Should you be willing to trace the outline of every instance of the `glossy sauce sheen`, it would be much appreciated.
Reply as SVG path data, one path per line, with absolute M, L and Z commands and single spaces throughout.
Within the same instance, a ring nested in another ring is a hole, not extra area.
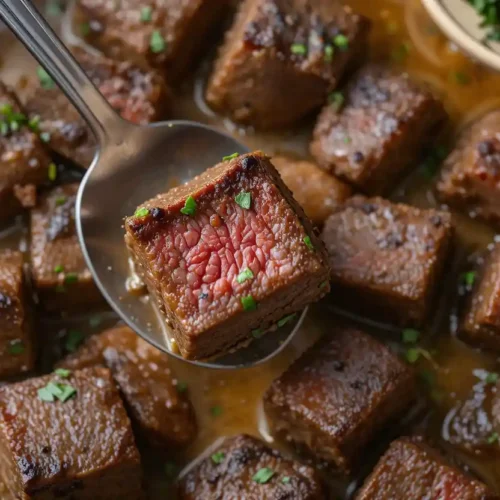
M 391 61 L 395 66 L 417 78 L 429 82 L 443 101 L 456 131 L 468 122 L 499 105 L 500 76 L 477 66 L 451 47 L 425 13 L 418 0 L 349 0 L 354 9 L 374 20 L 370 48 L 370 59 Z M 143 460 L 146 470 L 151 470 L 148 483 L 153 499 L 164 498 L 169 488 L 162 465 L 167 461 L 175 461 L 181 467 L 197 456 L 220 436 L 244 433 L 267 436 L 261 408 L 262 395 L 272 382 L 303 350 L 331 327 L 334 296 L 330 296 L 319 305 L 312 307 L 299 336 L 281 354 L 266 365 L 239 372 L 223 372 L 198 369 L 172 359 L 172 364 L 179 379 L 188 384 L 188 390 L 196 411 L 199 427 L 198 439 L 177 457 L 146 455 Z M 494 356 L 474 350 L 455 339 L 460 272 L 471 268 L 472 260 L 493 241 L 494 233 L 481 223 L 457 214 L 455 218 L 458 244 L 455 258 L 447 274 L 447 283 L 439 293 L 439 311 L 431 328 L 423 332 L 425 348 L 437 350 L 432 364 L 424 360 L 418 363 L 418 370 L 433 371 L 436 379 L 430 391 L 432 398 L 430 409 L 417 414 L 412 424 L 432 437 L 447 436 L 446 416 L 459 402 L 467 397 L 478 380 L 472 371 L 479 368 L 499 372 L 498 362 Z M 252 149 L 263 149 L 266 153 L 293 152 L 306 156 L 313 123 L 301 130 L 275 134 L 256 135 L 248 132 L 241 138 Z M 192 119 L 223 126 L 236 133 L 236 129 L 229 122 L 223 122 L 208 111 L 201 98 L 203 86 L 201 80 L 186 86 L 186 98 L 175 102 L 175 117 Z M 412 173 L 393 194 L 393 199 L 406 201 L 421 207 L 437 206 L 432 189 L 437 179 L 429 180 L 416 165 Z M 475 456 L 463 454 L 457 447 L 453 449 L 456 457 L 500 493 L 500 446 L 490 452 Z M 85 331 L 99 331 L 116 320 L 108 314 L 98 326 L 88 327 L 89 317 L 81 320 L 71 318 L 64 322 L 46 320 L 37 331 L 58 340 L 65 329 L 76 328 Z M 22 75 L 33 72 L 35 65 L 16 44 L 11 49 L 3 67 L 7 83 L 15 84 Z M 386 440 L 397 434 L 398 429 L 392 428 L 389 436 L 381 436 L 379 450 L 367 455 L 367 465 L 359 471 L 359 476 L 351 486 L 340 480 L 334 487 L 339 498 L 346 498 L 356 484 L 373 466 Z M 25 238 L 24 229 L 19 225 L 2 234 L 3 247 L 17 247 Z M 58 344 L 54 343 L 47 351 L 43 364 L 45 370 L 58 352 Z M 399 337 L 385 329 L 379 329 L 380 338 L 394 339 Z M 27 61 L 26 66 L 18 64 L 21 59 Z

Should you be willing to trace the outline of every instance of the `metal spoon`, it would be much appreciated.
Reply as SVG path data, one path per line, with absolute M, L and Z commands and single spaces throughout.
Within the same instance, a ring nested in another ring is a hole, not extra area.
M 110 305 L 133 330 L 146 340 L 161 350 L 183 359 L 169 348 L 170 335 L 165 323 L 149 302 L 130 295 L 124 287 L 129 271 L 127 254 L 124 243 L 123 218 L 133 213 L 138 205 L 171 187 L 174 181 L 184 182 L 220 161 L 222 157 L 235 152 L 248 152 L 247 148 L 228 135 L 199 123 L 184 121 L 169 121 L 146 126 L 136 126 L 120 118 L 111 108 L 60 40 L 29 0 L 0 0 L 0 16 L 36 59 L 41 63 L 86 120 L 96 136 L 99 147 L 95 158 L 80 186 L 76 208 L 76 223 L 82 249 L 93 278 Z M 299 320 L 265 336 L 242 349 L 208 362 L 191 362 L 195 364 L 216 368 L 242 368 L 266 361 L 282 350 L 298 328 L 305 315 L 305 309 Z

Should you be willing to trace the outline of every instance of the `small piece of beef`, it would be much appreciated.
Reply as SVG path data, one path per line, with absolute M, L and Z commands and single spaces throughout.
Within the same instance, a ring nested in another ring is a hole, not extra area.
M 207 102 L 214 110 L 228 116 L 235 122 L 263 129 L 270 129 L 292 125 L 303 117 L 321 106 L 350 66 L 354 65 L 364 51 L 369 30 L 369 21 L 338 2 L 326 2 L 322 0 L 244 0 L 223 45 L 208 84 L 206 95 Z
M 464 130 L 459 137 L 455 148 L 445 161 L 442 171 L 442 177 L 437 187 L 439 195 L 443 201 L 475 216 L 491 221 L 498 226 L 500 221 L 500 109 L 488 113 Z
M 328 216 L 342 203 L 351 196 L 352 191 L 349 186 L 323 171 L 313 163 L 305 160 L 299 160 L 286 156 L 278 156 L 273 158 L 273 163 L 280 174 L 283 180 L 293 193 L 294 197 L 304 210 L 307 216 L 318 226 L 323 225 Z
M 97 365 L 104 365 L 110 369 L 119 387 L 132 420 L 153 446 L 168 447 L 174 445 L 185 445 L 192 441 L 197 432 L 194 412 L 183 385 L 178 382 L 172 372 L 169 356 L 150 345 L 127 327 L 119 327 L 91 337 L 79 350 L 62 361 L 58 366 L 74 370 Z
M 12 499 L 32 499 L 49 500 L 61 498 L 76 500 L 106 500 L 112 498 L 142 499 L 141 483 L 142 477 L 139 453 L 136 447 L 130 423 L 109 370 L 99 367 L 73 372 L 68 378 L 52 375 L 27 380 L 0 388 L 0 477 Z M 77 390 L 75 394 L 64 402 L 57 397 L 51 402 L 46 400 L 51 388 L 68 392 L 71 388 Z
M 19 213 L 25 208 L 31 208 L 36 203 L 36 187 L 48 181 L 49 166 L 52 161 L 42 142 L 27 124 L 27 117 L 16 96 L 11 90 L 0 82 L 0 218 L 0 222 L 11 222 L 13 217 Z
M 446 119 L 447 115 L 442 105 L 427 88 L 414 82 L 405 74 L 396 74 L 386 67 L 377 65 L 369 65 L 361 70 L 349 84 L 344 94 L 334 95 L 331 103 L 326 106 L 320 115 L 315 128 L 311 145 L 311 152 L 319 166 L 351 183 L 363 192 L 373 195 L 385 193 L 392 188 L 410 166 L 414 166 L 420 150 L 434 138 L 438 129 Z
M 466 310 L 460 332 L 460 336 L 466 341 L 476 345 L 482 345 L 494 350 L 500 351 L 500 244 L 497 243 L 487 257 L 481 270 L 478 277 L 475 281 L 475 285 Z
M 255 152 L 220 163 L 189 182 L 147 202 L 133 216 L 126 219 L 126 242 L 140 274 L 165 315 L 181 353 L 185 358 L 200 359 L 217 355 L 252 339 L 251 330 L 259 328 L 267 329 L 283 317 L 297 312 L 329 291 L 327 257 L 323 244 L 315 234 L 312 225 L 267 157 L 262 152 Z
M 0 378 L 19 374 L 31 370 L 34 364 L 34 351 L 32 343 L 32 333 L 30 312 L 23 268 L 23 255 L 19 252 L 7 250 L 0 252 Z
M 427 445 L 419 438 L 402 438 L 393 442 L 365 483 L 361 491 L 356 495 L 356 500 L 421 500 L 425 499 L 454 500 L 498 500 L 498 496 L 491 492 L 486 485 L 466 475 L 456 468 L 448 464 L 437 451 Z
M 270 448 L 258 439 L 244 435 L 224 439 L 221 445 L 212 450 L 212 453 L 187 473 L 179 482 L 178 490 L 179 500 L 198 500 L 205 499 L 232 500 L 236 499 L 255 500 L 287 499 L 300 500 L 322 500 L 326 497 L 319 476 L 313 468 L 285 458 L 277 451 Z
M 404 326 L 420 326 L 426 321 L 432 308 L 433 298 L 451 248 L 453 230 L 450 213 L 429 209 L 425 210 L 401 204 L 395 204 L 381 198 L 368 199 L 361 196 L 354 196 L 327 219 L 322 235 L 328 251 L 331 270 L 332 288 L 338 292 L 334 295 L 337 304 L 347 309 L 354 310 L 379 320 Z
M 140 66 L 157 68 L 167 76 L 169 82 L 176 82 L 195 64 L 198 54 L 206 50 L 206 42 L 213 28 L 219 23 L 227 6 L 227 0 L 164 0 L 160 1 L 144 0 L 121 0 L 118 9 L 113 1 L 105 0 L 76 0 L 75 33 L 84 36 L 87 42 L 96 47 L 112 59 L 130 61 Z
M 400 415 L 416 397 L 416 380 L 414 372 L 384 345 L 366 333 L 351 327 L 337 327 L 331 336 L 315 345 L 292 365 L 283 375 L 273 382 L 264 397 L 264 407 L 274 433 L 297 444 L 319 459 L 334 463 L 342 472 L 349 473 L 366 446 L 391 419 Z
M 73 48 L 74 55 L 88 75 L 113 108 L 125 119 L 136 124 L 143 125 L 165 118 L 169 113 L 173 97 L 162 76 L 152 70 L 143 70 L 128 62 L 115 62 L 101 55 L 91 54 L 80 49 Z M 83 119 L 61 91 L 55 86 L 44 87 L 39 85 L 33 90 L 26 103 L 26 109 L 30 117 L 40 117 L 39 128 L 42 137 L 53 151 L 85 168 L 90 166 L 96 151 L 96 142 L 93 134 Z
M 98 290 L 85 263 L 76 233 L 74 216 L 76 195 L 78 190 L 78 184 L 71 184 L 58 187 L 40 197 L 40 201 L 36 208 L 31 211 L 31 266 L 34 284 L 42 304 L 47 311 L 62 310 L 75 310 L 103 304 L 104 300 Z

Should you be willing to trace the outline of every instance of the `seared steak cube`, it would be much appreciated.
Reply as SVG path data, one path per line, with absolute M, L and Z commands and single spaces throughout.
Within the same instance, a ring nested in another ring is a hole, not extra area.
M 198 359 L 218 355 L 237 345 L 251 340 L 253 329 L 267 329 L 284 317 L 298 312 L 307 304 L 319 298 L 329 291 L 327 257 L 322 241 L 314 234 L 312 226 L 267 157 L 259 151 L 225 161 L 209 169 L 188 183 L 148 201 L 126 220 L 126 241 L 139 273 L 145 280 L 150 293 L 155 297 L 166 318 L 181 353 L 185 358 Z
M 466 475 L 456 468 L 450 465 L 441 457 L 440 453 L 428 446 L 418 438 L 402 438 L 393 442 L 388 450 L 380 460 L 375 469 L 366 481 L 361 491 L 356 495 L 356 500 L 421 500 L 425 498 L 433 499 L 492 500 L 499 498 L 482 483 Z
M 367 194 L 383 194 L 392 188 L 409 166 L 416 166 L 415 162 L 422 147 L 428 144 L 447 117 L 442 105 L 424 86 L 415 84 L 406 74 L 394 73 L 386 67 L 375 65 L 369 65 L 361 70 L 348 85 L 345 94 L 332 94 L 332 102 L 325 107 L 318 118 L 311 145 L 311 153 L 322 168 L 346 180 Z
M 88 42 L 113 59 L 130 61 L 140 65 L 146 65 L 162 70 L 170 81 L 178 80 L 193 64 L 199 52 L 206 48 L 206 40 L 212 29 L 219 21 L 227 5 L 227 0 L 185 0 L 181 2 L 174 0 L 153 1 L 131 0 L 121 1 L 119 7 L 107 0 L 77 0 L 76 21 L 76 33 L 84 36 Z
M 78 185 L 72 184 L 59 187 L 40 197 L 40 201 L 37 207 L 31 211 L 31 266 L 34 284 L 42 304 L 47 311 L 61 310 L 74 310 L 97 305 L 104 302 L 86 266 L 76 233 L 74 216 L 76 195 L 78 190 Z
M 487 257 L 475 285 L 464 316 L 464 320 L 460 332 L 461 337 L 468 342 L 485 346 L 495 350 L 500 351 L 500 244 L 495 244 L 491 252 Z
M 365 48 L 369 27 L 369 21 L 338 2 L 326 2 L 322 0 L 243 0 L 231 30 L 227 34 L 208 84 L 206 100 L 213 109 L 229 117 L 235 122 L 264 129 L 276 128 L 290 125 L 322 105 L 350 66 L 354 64 Z
M 154 70 L 144 70 L 128 62 L 117 62 L 100 55 L 90 54 L 74 47 L 73 52 L 80 64 L 113 108 L 125 119 L 137 124 L 145 124 L 165 118 L 170 110 L 172 95 L 163 78 Z M 51 149 L 62 156 L 68 158 L 85 168 L 89 167 L 95 154 L 96 146 L 94 135 L 76 110 L 60 90 L 53 85 L 35 87 L 27 100 L 26 109 L 31 117 L 39 117 L 40 137 L 45 140 Z
M 389 420 L 400 415 L 416 397 L 416 381 L 414 372 L 384 345 L 367 334 L 353 327 L 337 327 L 331 336 L 315 345 L 292 365 L 283 375 L 273 382 L 264 397 L 264 407 L 274 433 L 294 442 L 319 459 L 334 463 L 342 472 L 349 473 L 366 446 Z
M 21 212 L 23 208 L 31 208 L 36 202 L 36 187 L 48 181 L 49 166 L 52 161 L 36 133 L 29 126 L 26 115 L 15 94 L 0 82 L 0 218 L 0 222 L 11 222 L 13 216 Z M 32 128 L 36 128 L 35 124 L 32 124 Z
M 43 499 L 70 498 L 76 500 L 103 500 L 111 498 L 125 498 L 133 500 L 142 498 L 140 457 L 134 441 L 131 425 L 109 370 L 99 367 L 74 372 L 66 378 L 55 375 L 43 376 L 0 388 L 0 450 L 1 454 L 0 477 L 12 499 Z
M 323 171 L 312 162 L 304 160 L 299 160 L 286 156 L 278 156 L 273 158 L 273 163 L 280 174 L 283 180 L 292 192 L 294 197 L 304 210 L 307 216 L 318 226 L 323 224 L 329 215 L 342 203 L 351 195 L 351 188 L 346 184 Z
M 277 451 L 270 448 L 258 439 L 245 435 L 227 438 L 217 447 L 212 450 L 209 455 L 183 477 L 179 483 L 178 492 L 180 500 L 217 499 L 221 500 L 240 499 L 271 499 L 292 498 L 296 500 L 321 500 L 326 497 L 320 479 L 313 468 L 285 458 Z
M 459 137 L 455 148 L 445 161 L 440 182 L 438 184 L 438 191 L 442 200 L 475 216 L 491 221 L 497 225 L 500 223 L 500 208 L 497 202 L 500 191 L 500 109 L 488 113 L 464 130 Z
M 446 263 L 451 246 L 453 231 L 450 213 L 429 209 L 425 210 L 401 204 L 396 204 L 380 198 L 369 199 L 359 196 L 350 199 L 327 220 L 323 230 L 322 237 L 327 247 L 331 269 L 332 288 L 337 291 L 335 299 L 342 307 L 360 312 L 364 315 L 403 326 L 421 326 L 431 313 L 432 300 Z
M 104 365 L 110 369 L 119 387 L 132 420 L 154 446 L 186 445 L 196 436 L 196 423 L 192 406 L 186 394 L 186 387 L 175 378 L 171 368 L 170 357 L 147 343 L 127 327 L 119 327 L 91 337 L 80 349 L 61 362 L 58 366 L 74 370 L 97 365 Z
M 29 301 L 27 292 L 25 288 L 25 279 L 23 269 L 23 258 L 21 253 L 7 250 L 0 252 L 0 377 L 2 378 L 31 370 L 34 363 Z

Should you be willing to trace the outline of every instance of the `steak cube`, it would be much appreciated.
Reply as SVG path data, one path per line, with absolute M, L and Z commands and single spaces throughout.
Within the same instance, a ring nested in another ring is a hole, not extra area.
M 265 499 L 292 498 L 296 500 L 321 500 L 325 498 L 325 492 L 317 473 L 313 468 L 285 458 L 277 451 L 270 448 L 258 439 L 245 435 L 227 438 L 217 447 L 211 450 L 211 454 L 192 469 L 180 480 L 178 491 L 180 500 L 217 499 L 223 500 L 238 499 Z
M 23 269 L 23 255 L 19 252 L 7 250 L 0 252 L 0 378 L 19 374 L 31 370 L 34 364 L 34 351 L 32 343 L 32 334 L 30 310 Z
M 500 498 L 489 490 L 486 485 L 466 475 L 456 468 L 448 464 L 437 451 L 427 445 L 417 438 L 402 438 L 393 442 L 389 449 L 381 459 L 357 496 L 355 500 L 420 500 L 425 498 L 434 499 L 492 500 Z
M 13 217 L 21 212 L 23 208 L 31 208 L 36 202 L 36 187 L 48 181 L 49 166 L 52 161 L 39 138 L 28 126 L 26 115 L 15 94 L 0 82 L 0 218 L 0 222 L 11 222 Z
M 500 352 L 500 244 L 495 244 L 491 252 L 487 257 L 476 283 L 465 313 L 464 318 L 460 332 L 460 336 L 468 342 L 485 346 Z
M 334 298 L 342 307 L 360 312 L 366 316 L 403 326 L 422 326 L 430 314 L 434 295 L 451 248 L 453 231 L 450 213 L 429 209 L 425 210 L 401 204 L 395 204 L 380 198 L 369 199 L 359 196 L 350 199 L 327 220 L 322 235 L 328 251 L 331 270 L 332 288 L 338 291 Z
M 326 106 L 321 113 L 316 124 L 311 145 L 311 152 L 320 167 L 346 180 L 367 194 L 383 194 L 393 187 L 410 165 L 414 165 L 420 151 L 435 135 L 447 116 L 442 104 L 435 98 L 427 88 L 412 81 L 406 74 L 394 73 L 386 67 L 377 65 L 370 65 L 361 69 L 348 86 L 345 94 L 333 94 L 331 103 Z
M 441 179 L 437 186 L 440 197 L 445 202 L 478 217 L 491 221 L 497 225 L 500 225 L 500 208 L 496 202 L 500 193 L 500 109 L 488 113 L 464 130 L 459 137 L 455 148 L 444 162 Z
M 329 215 L 351 195 L 351 189 L 348 185 L 329 175 L 323 171 L 313 163 L 305 160 L 297 160 L 287 156 L 273 157 L 273 163 L 279 172 L 284 182 L 291 190 L 296 200 L 303 208 L 306 214 L 312 222 L 319 226 L 323 224 Z
M 86 40 L 112 59 L 131 61 L 139 65 L 146 65 L 159 69 L 167 75 L 169 81 L 177 81 L 193 64 L 197 55 L 206 48 L 206 40 L 212 29 L 219 21 L 227 6 L 227 0 L 185 0 L 181 2 L 174 0 L 153 1 L 133 0 L 121 1 L 119 8 L 107 0 L 77 0 L 76 20 L 80 25 L 80 34 L 85 36 Z
M 40 197 L 40 202 L 36 208 L 31 211 L 31 266 L 34 284 L 42 304 L 47 311 L 61 310 L 75 310 L 84 307 L 96 306 L 104 303 L 87 267 L 77 237 L 74 216 L 76 195 L 78 190 L 78 184 L 71 184 L 58 187 L 46 194 Z
M 185 445 L 192 441 L 196 434 L 196 422 L 193 409 L 185 391 L 184 385 L 176 380 L 171 367 L 170 357 L 147 343 L 127 327 L 119 327 L 91 337 L 87 341 L 80 349 L 62 361 L 58 366 L 74 370 L 97 365 L 104 365 L 110 369 L 118 385 L 132 420 L 153 446 Z
M 126 241 L 137 268 L 166 317 L 174 338 L 183 356 L 194 360 L 217 355 L 252 339 L 252 329 L 267 329 L 282 318 L 300 311 L 307 304 L 319 298 L 329 291 L 327 257 L 322 241 L 314 234 L 312 226 L 267 157 L 260 151 L 221 162 L 189 182 L 147 202 L 126 220 Z
M 74 372 L 67 378 L 51 375 L 32 379 L 2 387 L 0 391 L 0 448 L 2 459 L 0 467 L 0 477 L 12 499 L 45 499 L 68 498 L 76 500 L 102 500 L 113 498 L 141 499 L 141 465 L 130 423 L 109 370 L 99 367 Z
M 128 62 L 115 62 L 101 55 L 91 54 L 77 48 L 73 48 L 74 55 L 93 82 L 115 110 L 125 119 L 140 125 L 147 124 L 165 118 L 171 107 L 172 95 L 163 78 L 155 71 L 142 69 Z M 95 154 L 96 146 L 94 135 L 84 120 L 62 92 L 52 84 L 36 87 L 27 100 L 26 109 L 31 117 L 38 117 L 41 136 L 53 151 L 85 168 L 89 167 Z
M 208 83 L 206 98 L 209 105 L 235 122 L 263 129 L 282 127 L 290 125 L 321 106 L 349 67 L 353 65 L 365 49 L 370 21 L 337 2 L 325 2 L 321 0 L 244 0 L 223 45 Z
M 318 458 L 333 463 L 344 473 L 351 472 L 356 459 L 361 455 L 365 447 L 391 419 L 400 415 L 416 397 L 416 380 L 414 372 L 384 345 L 367 334 L 353 327 L 338 327 L 328 339 L 321 341 L 304 354 L 280 377 L 274 381 L 264 396 L 264 407 L 274 433 L 294 442 Z

